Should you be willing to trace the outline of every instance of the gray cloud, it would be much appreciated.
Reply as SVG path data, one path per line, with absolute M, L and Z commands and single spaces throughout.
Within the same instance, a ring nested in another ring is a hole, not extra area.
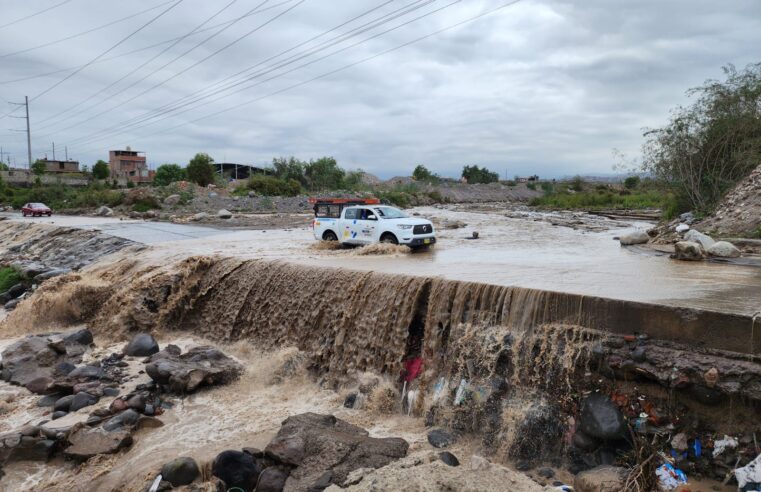
M 68 144 L 71 156 L 90 164 L 107 155 L 107 149 L 127 145 L 146 151 L 151 163 L 186 162 L 197 151 L 207 151 L 218 160 L 265 163 L 275 156 L 292 154 L 304 159 L 333 154 L 345 168 L 361 168 L 384 177 L 407 173 L 420 161 L 443 175 L 455 176 L 466 162 L 485 165 L 507 175 L 535 173 L 545 176 L 611 172 L 614 147 L 636 157 L 643 128 L 663 124 L 671 107 L 688 102 L 683 92 L 709 78 L 721 78 L 721 65 L 757 63 L 761 36 L 761 2 L 740 0 L 718 4 L 709 1 L 637 2 L 526 0 L 479 20 L 303 86 L 250 103 L 246 103 L 388 49 L 500 5 L 496 0 L 464 0 L 438 13 L 339 54 L 221 100 L 146 126 L 88 141 L 96 132 L 200 90 L 384 2 L 364 0 L 325 2 L 309 0 L 255 34 L 125 106 L 98 117 L 92 116 L 185 69 L 295 2 L 251 16 L 128 91 L 48 128 L 50 117 L 97 92 L 159 52 L 165 45 L 93 65 L 32 103 L 33 149 L 36 156 L 47 152 L 54 140 L 58 149 Z M 76 0 L 33 19 L 0 30 L 0 56 L 83 31 L 162 3 Z M 156 11 L 75 39 L 0 60 L 0 82 L 82 65 L 146 22 Z M 108 55 L 117 55 L 183 35 L 223 6 L 223 2 L 186 1 Z M 39 94 L 66 75 L 60 74 L 0 86 L 0 99 L 14 101 Z M 0 118 L 0 144 L 22 163 L 26 154 L 24 135 L 5 130 L 21 126 L 22 120 Z M 153 71 L 215 31 L 193 35 L 112 90 L 122 87 Z M 0 0 L 4 20 L 19 18 L 57 2 L 50 0 L 30 3 Z M 211 24 L 237 17 L 260 2 L 240 0 Z M 440 0 L 365 35 L 358 40 L 449 3 Z M 395 0 L 362 20 L 366 20 L 416 2 Z M 212 118 L 205 115 L 230 107 L 236 108 Z M 361 20 L 337 30 L 342 34 L 360 24 Z M 277 5 L 283 0 L 271 0 L 265 6 Z

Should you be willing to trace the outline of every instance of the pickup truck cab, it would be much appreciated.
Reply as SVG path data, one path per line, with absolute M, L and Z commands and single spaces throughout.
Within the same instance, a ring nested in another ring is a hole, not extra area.
M 433 225 L 427 220 L 409 216 L 397 208 L 380 204 L 375 199 L 375 203 L 357 204 L 326 202 L 315 202 L 315 218 L 312 223 L 315 239 L 327 241 L 338 241 L 343 244 L 362 245 L 380 242 L 405 245 L 415 248 L 433 245 L 436 241 Z

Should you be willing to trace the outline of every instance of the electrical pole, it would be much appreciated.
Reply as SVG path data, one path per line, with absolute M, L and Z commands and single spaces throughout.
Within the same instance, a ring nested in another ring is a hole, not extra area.
M 31 139 L 30 126 L 29 113 L 29 109 L 28 96 L 25 96 L 26 118 L 27 133 L 28 155 L 28 161 L 29 169 L 31 169 L 32 162 Z
M 68 160 L 68 153 L 67 146 L 65 146 L 65 158 L 67 162 Z
M 52 142 L 52 153 L 54 162 L 56 160 L 55 155 L 55 144 L 56 143 Z
M 21 117 L 9 116 L 13 118 L 26 119 L 27 147 L 28 145 L 28 165 L 30 170 L 32 163 L 31 138 L 30 124 L 29 111 L 29 101 L 28 96 L 25 96 L 25 100 L 23 103 L 19 103 L 9 102 L 11 104 L 18 106 L 25 106 L 26 117 Z M 15 157 L 14 160 L 15 163 Z

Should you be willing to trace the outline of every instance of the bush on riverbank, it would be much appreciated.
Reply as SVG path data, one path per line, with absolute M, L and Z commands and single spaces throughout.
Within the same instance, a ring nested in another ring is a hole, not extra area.
M 10 287 L 17 284 L 23 280 L 21 274 L 15 269 L 11 267 L 2 267 L 0 270 L 0 293 L 6 292 Z
M 62 184 L 35 186 L 31 188 L 21 188 L 6 186 L 0 188 L 0 203 L 11 205 L 14 209 L 19 209 L 28 202 L 43 202 L 54 210 L 85 208 L 92 208 L 104 205 L 111 207 L 121 204 L 123 200 L 123 193 L 118 190 L 113 190 L 96 183 L 94 183 L 87 187 L 79 188 L 69 187 Z

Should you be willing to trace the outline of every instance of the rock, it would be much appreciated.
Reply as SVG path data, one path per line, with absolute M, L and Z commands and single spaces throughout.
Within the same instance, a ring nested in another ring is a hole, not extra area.
M 451 433 L 445 430 L 441 429 L 432 429 L 428 434 L 428 442 L 433 446 L 437 448 L 441 448 L 446 447 L 452 444 L 456 441 L 456 437 Z
M 122 352 L 126 355 L 140 357 L 150 356 L 159 352 L 159 345 L 153 336 L 147 333 L 141 333 L 134 336 L 130 342 L 124 347 Z
M 256 193 L 253 191 L 248 191 L 247 196 L 250 198 L 252 198 L 256 196 Z
M 438 455 L 442 462 L 443 462 L 449 466 L 455 467 L 460 465 L 460 463 L 456 456 L 451 453 L 447 451 L 445 451 L 438 454 Z
M 12 344 L 2 351 L 2 379 L 13 384 L 28 387 L 31 391 L 41 394 L 50 392 L 50 386 L 56 373 L 56 369 L 60 363 L 80 363 L 82 354 L 89 348 L 78 342 L 76 337 L 67 339 L 68 334 L 49 334 L 28 336 Z
M 181 200 L 181 196 L 177 194 L 173 194 L 166 197 L 163 202 L 166 205 L 170 206 L 174 206 L 178 204 Z
M 93 405 L 99 401 L 99 397 L 84 392 L 80 392 L 75 395 L 71 402 L 69 411 L 76 411 L 82 408 Z
M 47 461 L 53 453 L 55 442 L 42 436 L 36 435 L 27 435 L 28 433 L 14 432 L 0 435 L 0 464 L 12 461 Z M 2 473 L 0 473 L 0 478 L 2 477 Z
M 577 474 L 574 480 L 574 492 L 619 492 L 623 490 L 625 476 L 627 471 L 623 468 L 611 466 L 601 466 Z
M 104 388 L 103 391 L 103 395 L 109 397 L 113 397 L 118 396 L 120 392 L 118 388 Z
M 549 479 L 553 478 L 555 475 L 555 473 L 553 469 L 548 467 L 542 467 L 537 470 L 537 474 L 541 477 Z
M 57 268 L 37 275 L 32 279 L 36 283 L 40 283 L 45 280 L 70 273 L 73 271 L 69 268 Z
M 176 487 L 190 484 L 199 476 L 200 472 L 199 468 L 195 460 L 189 457 L 179 457 L 163 465 L 161 472 L 162 479 L 168 481 L 172 486 Z
M 52 420 L 56 420 L 63 417 L 67 415 L 69 413 L 66 411 L 56 411 L 52 413 L 51 418 Z
M 637 362 L 644 362 L 646 359 L 646 351 L 645 347 L 641 346 L 639 346 L 632 350 L 631 355 L 632 359 Z
M 112 432 L 108 432 L 100 428 L 90 428 L 82 427 L 72 432 L 68 437 L 68 440 L 71 445 L 63 451 L 65 456 L 76 460 L 83 461 L 100 454 L 112 454 L 122 449 L 131 445 L 133 441 L 129 430 L 121 430 Z
M 357 397 L 357 393 L 356 392 L 352 392 L 347 395 L 344 401 L 343 406 L 350 409 L 353 408 L 356 402 Z
M 461 221 L 455 220 L 444 220 L 441 224 L 441 228 L 446 229 L 457 229 L 462 228 L 467 226 L 467 224 Z
M 103 430 L 110 432 L 116 431 L 126 427 L 134 427 L 137 423 L 140 417 L 139 413 L 132 409 L 127 409 L 107 421 L 103 426 Z
M 680 234 L 690 230 L 690 226 L 687 224 L 681 223 L 675 227 L 675 232 L 680 233 Z
M 709 236 L 694 229 L 692 229 L 684 234 L 685 241 L 697 242 L 704 248 L 702 249 L 707 249 L 716 243 L 710 236 Z
M 678 433 L 672 437 L 671 442 L 671 447 L 678 451 L 686 451 L 688 448 L 688 436 L 684 433 Z
M 650 238 L 646 232 L 642 230 L 637 230 L 621 235 L 619 240 L 621 245 L 632 245 L 643 244 L 648 242 Z
M 61 398 L 61 394 L 53 394 L 44 396 L 37 401 L 36 405 L 39 407 L 54 407 L 55 403 Z
M 126 402 L 127 406 L 141 413 L 145 410 L 146 404 L 145 397 L 139 394 L 135 394 L 127 399 Z
M 709 370 L 705 372 L 703 378 L 705 383 L 708 388 L 714 388 L 718 381 L 719 377 L 719 373 L 717 367 L 713 367 L 709 369 Z
M 85 365 L 78 367 L 68 373 L 68 378 L 71 380 L 88 380 L 99 379 L 103 378 L 105 374 L 102 368 L 96 366 L 88 365 Z
M 261 472 L 253 456 L 243 452 L 232 450 L 222 451 L 214 460 L 212 467 L 212 474 L 222 480 L 225 484 L 227 490 L 231 490 L 236 487 L 245 492 L 252 492 L 256 487 L 257 481 Z
M 71 333 L 63 337 L 64 342 L 69 343 L 74 343 L 84 345 L 88 345 L 92 344 L 94 340 L 91 332 L 87 329 L 82 329 Z
M 256 488 L 256 492 L 282 492 L 289 474 L 283 469 L 279 467 L 268 467 L 261 472 Z
M 145 368 L 146 373 L 158 384 L 165 386 L 172 392 L 180 394 L 194 392 L 198 387 L 226 384 L 238 378 L 244 369 L 240 364 L 217 349 L 207 346 L 193 348 L 184 354 L 179 354 L 177 350 L 165 350 L 151 356 Z
M 19 297 L 27 291 L 26 285 L 20 283 L 12 286 L 5 292 L 6 296 L 10 299 L 15 299 Z
M 575 447 L 585 451 L 591 451 L 595 449 L 598 445 L 597 441 L 593 438 L 584 433 L 577 429 L 572 439 L 572 443 Z
M 68 395 L 59 399 L 55 402 L 53 406 L 54 410 L 68 412 L 74 399 L 74 395 Z
M 673 259 L 691 261 L 697 261 L 705 259 L 705 254 L 703 248 L 700 243 L 688 241 L 680 241 L 675 244 L 675 252 L 670 257 Z
M 608 397 L 598 393 L 595 393 L 588 396 L 583 402 L 580 417 L 580 428 L 584 433 L 596 438 L 606 440 L 616 440 L 626 438 L 626 424 L 619 409 Z
M 199 221 L 207 219 L 209 216 L 209 214 L 204 212 L 199 212 L 190 217 L 192 221 Z
M 537 462 L 559 451 L 564 430 L 563 419 L 556 406 L 550 404 L 536 402 L 524 411 L 522 417 L 519 421 L 509 451 L 511 459 L 527 461 L 532 468 Z
M 343 483 L 350 472 L 360 468 L 380 468 L 406 455 L 409 446 L 407 442 L 399 438 L 371 438 L 364 429 L 350 424 L 331 415 L 322 415 L 311 413 L 307 413 L 289 417 L 283 423 L 278 433 L 265 449 L 265 455 L 284 464 L 295 467 L 287 481 L 286 490 L 306 490 L 324 478 L 326 473 L 330 473 L 330 483 L 337 484 Z
M 100 206 L 96 211 L 96 215 L 101 216 L 105 216 L 109 217 L 114 215 L 113 210 L 108 207 L 104 206 Z
M 695 220 L 695 215 L 691 212 L 686 212 L 681 214 L 680 214 L 679 218 L 681 222 L 685 222 L 690 223 Z
M 233 214 L 229 211 L 225 209 L 220 209 L 217 213 L 217 217 L 221 218 L 222 219 L 228 219 L 232 218 Z
M 710 256 L 726 258 L 736 258 L 741 256 L 740 250 L 731 243 L 726 241 L 718 241 L 706 249 L 706 251 Z
M 11 311 L 14 310 L 21 301 L 21 299 L 20 298 L 16 298 L 8 301 L 3 304 L 3 308 L 7 311 Z

